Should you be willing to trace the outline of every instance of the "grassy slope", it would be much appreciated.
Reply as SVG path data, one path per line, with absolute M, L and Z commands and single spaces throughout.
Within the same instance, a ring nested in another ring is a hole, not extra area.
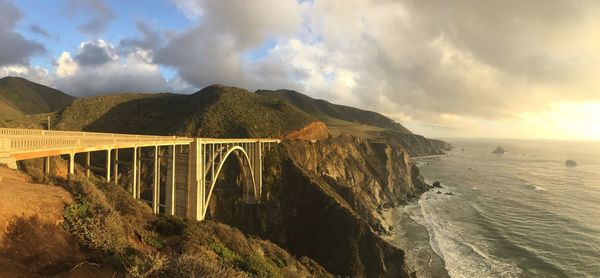
M 58 90 L 32 82 L 22 78 L 14 77 L 5 77 L 0 80 L 0 119 L 9 119 L 24 115 L 43 113 L 51 112 L 63 108 L 75 98 Z
M 343 130 L 365 136 L 370 131 L 379 131 L 386 129 L 397 131 L 403 133 L 411 134 L 411 132 L 400 124 L 376 112 L 368 111 L 346 106 L 333 104 L 324 100 L 314 99 L 300 93 L 289 90 L 279 90 L 275 91 L 265 90 L 258 90 L 257 94 L 275 97 L 287 101 L 300 109 L 324 122 L 331 128 L 334 133 L 337 130 Z

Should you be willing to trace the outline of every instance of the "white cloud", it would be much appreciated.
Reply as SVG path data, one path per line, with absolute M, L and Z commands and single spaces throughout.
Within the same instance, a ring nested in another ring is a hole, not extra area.
M 62 78 L 75 74 L 79 67 L 75 61 L 74 61 L 69 52 L 62 52 L 60 56 L 56 59 L 55 65 L 55 69 L 57 77 Z

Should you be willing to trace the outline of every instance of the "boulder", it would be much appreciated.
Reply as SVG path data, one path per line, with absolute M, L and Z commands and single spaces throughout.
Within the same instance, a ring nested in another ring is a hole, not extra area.
M 436 182 L 433 182 L 432 187 L 435 188 L 444 188 L 440 185 L 442 184 L 438 181 L 434 181 Z
M 567 159 L 565 163 L 566 166 L 569 167 L 576 167 L 578 165 L 576 161 L 569 159 Z
M 506 152 L 507 151 L 500 146 L 498 146 L 492 153 L 498 154 L 502 154 Z

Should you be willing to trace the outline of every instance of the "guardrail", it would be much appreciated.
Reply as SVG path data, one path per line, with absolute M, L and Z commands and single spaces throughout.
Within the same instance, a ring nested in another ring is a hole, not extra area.
M 139 138 L 150 138 L 154 139 L 163 138 L 187 138 L 185 137 L 170 136 L 148 135 L 124 134 L 111 133 L 91 132 L 65 131 L 51 130 L 27 129 L 0 128 L 0 137 L 16 137 L 39 136 L 69 136 L 92 137 L 116 137 Z

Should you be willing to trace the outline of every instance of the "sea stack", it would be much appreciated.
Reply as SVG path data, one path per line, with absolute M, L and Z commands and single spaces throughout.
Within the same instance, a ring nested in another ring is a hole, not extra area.
M 506 150 L 505 150 L 500 146 L 498 146 L 493 152 L 493 153 L 498 154 L 502 154 L 506 152 Z
M 567 159 L 565 163 L 566 167 L 576 167 L 578 165 L 576 161 L 569 159 Z

